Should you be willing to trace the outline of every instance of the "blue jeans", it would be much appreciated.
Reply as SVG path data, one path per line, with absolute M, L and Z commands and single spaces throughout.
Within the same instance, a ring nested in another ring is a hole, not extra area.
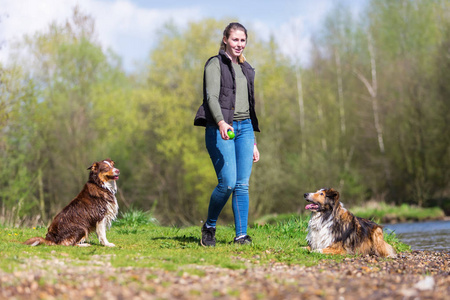
M 213 125 L 206 127 L 205 134 L 205 138 L 206 146 L 215 169 L 218 181 L 218 184 L 213 191 L 210 200 L 206 225 L 215 227 L 218 217 L 232 193 L 232 206 L 235 223 L 236 237 L 247 234 L 247 229 L 249 205 L 249 195 L 248 190 L 253 161 L 254 137 L 253 128 L 250 118 L 242 121 L 234 121 L 233 126 L 236 138 L 228 140 L 223 140 L 220 134 L 218 127 Z

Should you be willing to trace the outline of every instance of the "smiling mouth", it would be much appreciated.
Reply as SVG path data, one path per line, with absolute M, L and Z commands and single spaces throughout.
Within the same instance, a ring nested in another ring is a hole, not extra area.
M 113 180 L 118 180 L 119 178 L 119 176 L 118 175 L 114 175 L 112 176 L 108 176 L 108 179 Z
M 314 203 L 309 203 L 311 204 L 307 204 L 305 207 L 306 210 L 317 210 L 319 209 L 319 205 Z

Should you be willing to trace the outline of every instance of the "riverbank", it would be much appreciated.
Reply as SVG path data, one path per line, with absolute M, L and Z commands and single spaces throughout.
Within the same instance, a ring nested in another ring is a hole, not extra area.
M 399 206 L 390 205 L 383 202 L 369 201 L 363 206 L 357 206 L 349 208 L 352 214 L 358 217 L 369 219 L 381 224 L 391 224 L 409 222 L 419 222 L 443 220 L 450 220 L 450 216 L 446 216 L 444 210 L 440 207 L 432 207 L 426 208 L 404 204 Z M 254 224 L 260 225 L 269 224 L 275 224 L 286 221 L 292 218 L 309 218 L 310 214 L 309 212 L 304 212 L 301 214 L 274 214 L 266 215 L 254 221 Z
M 324 260 L 314 266 L 291 265 L 279 262 L 260 265 L 237 255 L 234 260 L 246 260 L 246 269 L 231 269 L 208 265 L 184 265 L 172 271 L 154 268 L 113 267 L 111 263 L 113 256 L 103 255 L 94 255 L 88 260 L 79 261 L 59 256 L 46 259 L 34 257 L 24 260 L 13 274 L 0 271 L 0 299 L 96 299 L 287 299 L 415 299 L 447 299 L 450 292 L 450 252 L 414 251 L 410 253 L 400 253 L 397 259 L 382 259 L 375 257 L 349 257 L 340 262 Z
M 410 222 L 418 222 L 442 220 L 446 218 L 445 212 L 442 208 L 437 206 L 433 207 L 422 207 L 404 204 L 397 206 L 391 205 L 384 202 L 369 201 L 363 206 L 351 208 L 351 212 L 358 216 L 364 218 L 377 220 L 377 222 L 387 224 Z

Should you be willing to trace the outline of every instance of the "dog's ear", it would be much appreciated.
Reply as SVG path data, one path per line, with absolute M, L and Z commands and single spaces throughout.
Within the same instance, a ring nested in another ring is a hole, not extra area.
M 326 195 L 327 197 L 332 199 L 336 201 L 339 200 L 339 192 L 335 190 L 332 188 L 331 188 L 326 191 Z
M 98 163 L 96 162 L 92 164 L 87 170 L 90 170 L 94 172 L 98 170 Z

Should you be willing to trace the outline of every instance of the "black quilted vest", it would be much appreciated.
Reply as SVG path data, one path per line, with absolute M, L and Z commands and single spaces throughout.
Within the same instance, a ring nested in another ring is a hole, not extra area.
M 234 115 L 236 96 L 235 98 L 236 93 L 235 74 L 233 69 L 232 62 L 222 49 L 217 56 L 212 57 L 206 62 L 205 67 L 212 58 L 217 57 L 219 58 L 221 73 L 221 84 L 219 97 L 219 101 L 224 119 L 228 124 L 232 125 Z M 254 86 L 255 70 L 245 61 L 241 66 L 243 73 L 247 79 L 250 117 L 252 122 L 253 130 L 259 132 L 258 120 L 256 116 L 255 109 Z M 205 73 L 204 71 L 203 86 L 203 102 L 197 112 L 194 122 L 194 126 L 206 126 L 206 124 L 215 124 L 214 118 L 211 114 L 207 103 L 207 99 L 205 77 Z

